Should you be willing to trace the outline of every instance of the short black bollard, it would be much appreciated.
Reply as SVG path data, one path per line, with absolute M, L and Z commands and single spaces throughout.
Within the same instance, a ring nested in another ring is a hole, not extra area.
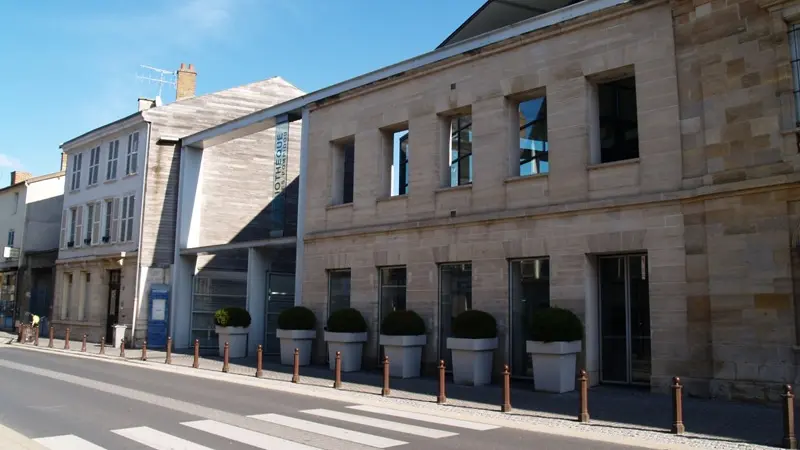
M 229 372 L 229 342 L 225 342 L 223 352 L 223 363 L 222 372 L 227 373 Z
M 54 346 L 54 328 L 55 327 L 51 326 L 49 328 L 49 341 L 48 346 L 49 348 L 53 348 Z
M 199 339 L 195 339 L 194 346 L 193 364 L 192 367 L 195 368 L 199 368 Z
M 445 381 L 445 364 L 444 360 L 440 360 L 438 370 L 439 374 L 439 386 L 437 400 L 437 404 L 446 404 Z
M 120 352 L 119 356 L 122 358 L 125 358 L 125 342 L 124 338 L 120 340 Z
M 256 372 L 255 376 L 259 378 L 263 377 L 263 348 L 261 344 L 259 344 L 257 348 L 257 365 Z
M 105 355 L 105 337 L 101 337 L 100 344 L 100 350 L 99 354 L 101 355 Z
M 333 388 L 337 389 L 341 388 L 341 352 L 337 351 L 335 358 L 335 378 Z
M 170 364 L 172 363 L 172 338 L 168 336 L 166 344 L 166 349 L 165 364 L 169 365 Z
M 71 349 L 70 348 L 70 328 L 66 328 L 65 339 L 64 349 L 67 350 Z
M 383 385 L 381 393 L 382 396 L 389 396 L 391 392 L 390 387 L 390 364 L 388 356 L 385 356 L 383 363 Z
M 299 371 L 299 349 L 295 347 L 293 358 L 293 370 L 292 383 L 299 383 L 300 378 Z
M 142 346 L 141 360 L 144 361 L 148 360 L 147 359 L 147 342 L 148 341 L 144 340 Z
M 503 402 L 501 406 L 501 412 L 510 412 L 512 408 L 510 400 L 510 368 L 506 363 L 503 370 Z
M 86 352 L 87 335 L 83 333 L 82 340 L 81 352 Z
M 672 434 L 683 434 L 685 431 L 685 427 L 682 418 L 682 387 L 679 377 L 674 377 L 672 388 L 673 424 L 671 430 Z
M 588 408 L 588 375 L 586 371 L 582 369 L 578 378 L 579 384 L 579 398 L 580 408 L 578 417 L 578 421 L 582 423 L 588 423 L 590 419 Z

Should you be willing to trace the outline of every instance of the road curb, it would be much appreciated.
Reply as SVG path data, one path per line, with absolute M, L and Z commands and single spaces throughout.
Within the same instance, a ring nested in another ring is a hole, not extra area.
M 47 353 L 79 358 L 86 358 L 111 363 L 155 370 L 198 378 L 235 384 L 353 404 L 362 404 L 430 415 L 440 417 L 468 420 L 506 428 L 591 441 L 661 450 L 680 450 L 697 449 L 697 446 L 667 442 L 654 442 L 648 439 L 630 436 L 622 436 L 591 430 L 592 427 L 605 427 L 599 424 L 587 424 L 567 426 L 559 425 L 542 425 L 486 416 L 485 414 L 502 414 L 480 409 L 480 414 L 456 406 L 442 405 L 433 405 L 429 402 L 413 399 L 403 398 L 401 403 L 395 399 L 365 392 L 341 391 L 321 386 L 304 384 L 294 384 L 283 381 L 228 374 L 201 369 L 143 361 L 124 359 L 111 355 L 99 355 L 88 353 L 67 352 L 59 349 L 23 345 L 7 344 L 3 346 L 30 351 Z M 545 418 L 555 422 L 567 420 L 554 417 Z M 461 411 L 453 411 L 457 407 Z

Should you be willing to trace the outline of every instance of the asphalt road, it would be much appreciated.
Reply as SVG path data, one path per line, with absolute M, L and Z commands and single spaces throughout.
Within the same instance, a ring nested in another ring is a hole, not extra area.
M 0 422 L 53 450 L 151 449 L 166 450 L 250 449 L 287 450 L 354 450 L 382 448 L 483 450 L 494 449 L 631 449 L 635 448 L 496 427 L 426 415 L 410 417 L 400 410 L 381 409 L 293 394 L 86 359 L 4 347 L 0 351 Z

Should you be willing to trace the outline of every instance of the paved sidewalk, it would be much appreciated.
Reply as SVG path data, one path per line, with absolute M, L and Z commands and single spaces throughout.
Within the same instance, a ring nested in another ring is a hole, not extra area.
M 683 437 L 669 435 L 671 423 L 671 396 L 623 388 L 599 386 L 589 390 L 589 404 L 592 429 L 616 434 L 628 433 L 660 442 L 680 442 L 687 445 L 709 448 L 761 448 L 780 445 L 783 432 L 781 409 L 776 406 L 750 404 L 720 400 L 684 398 L 684 421 L 687 432 Z M 521 381 L 512 381 L 512 413 L 503 415 L 510 420 L 521 421 L 552 422 L 562 426 L 586 426 L 576 423 L 578 392 L 557 395 L 533 391 L 531 384 Z M 446 390 L 449 407 L 461 408 L 474 414 L 494 414 L 498 411 L 502 394 L 500 386 L 468 387 L 447 383 Z M 391 396 L 395 401 L 414 403 L 425 402 L 435 405 L 438 383 L 434 378 L 400 379 L 391 378 Z M 381 395 L 382 374 L 376 370 L 342 374 L 343 385 L 341 391 L 348 392 Z M 301 367 L 301 384 L 331 388 L 334 374 L 325 366 Z M 266 359 L 263 365 L 263 378 L 291 383 L 291 368 Z M 231 361 L 228 376 L 255 376 L 255 357 Z M 199 370 L 222 372 L 222 358 L 206 355 L 201 357 Z M 191 368 L 194 357 L 190 354 L 173 353 L 172 365 Z M 165 352 L 148 349 L 146 364 L 164 364 Z M 126 349 L 125 360 L 141 360 L 141 349 Z M 105 347 L 106 358 L 119 359 L 119 348 Z M 99 356 L 100 346 L 95 343 L 87 343 L 86 353 Z M 81 341 L 71 341 L 69 352 L 81 352 Z M 53 349 L 63 351 L 65 341 L 55 339 Z M 46 348 L 48 344 L 47 338 L 40 338 L 39 346 Z M 5 335 L 0 332 L 0 342 L 6 343 Z M 16 336 L 9 336 L 16 346 Z
M 47 450 L 44 446 L 36 442 L 8 427 L 4 425 L 0 424 L 0 442 L 2 442 L 2 448 L 6 450 Z

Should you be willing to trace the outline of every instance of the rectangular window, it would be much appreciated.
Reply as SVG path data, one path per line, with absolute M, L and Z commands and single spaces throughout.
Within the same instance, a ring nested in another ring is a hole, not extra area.
M 119 242 L 127 242 L 132 241 L 132 237 L 134 213 L 134 195 L 130 195 L 122 198 L 122 205 L 120 229 Z
M 597 94 L 599 126 L 599 139 L 600 159 L 594 163 L 606 163 L 639 158 L 639 147 L 635 77 L 629 77 L 614 81 L 597 84 Z
M 68 247 L 73 247 L 75 244 L 76 233 L 77 227 L 77 209 L 72 207 L 69 211 L 70 218 L 69 227 L 69 236 L 67 244 Z
M 17 214 L 18 210 L 20 196 L 18 192 L 14 193 L 14 206 L 13 211 L 14 209 L 14 214 Z
M 409 149 L 408 144 L 409 133 L 407 129 L 393 134 L 392 175 L 392 191 L 391 195 L 404 195 L 408 194 L 409 177 L 408 176 L 408 153 Z
M 15 231 L 14 229 L 10 229 L 8 232 L 7 246 L 9 247 L 13 247 L 14 246 L 15 236 Z
M 91 287 L 91 275 L 87 272 L 83 272 L 83 284 L 81 288 L 81 296 L 79 300 L 78 309 L 78 315 L 77 319 L 81 321 L 85 320 L 85 308 L 89 301 L 90 296 L 91 292 L 90 285 Z
M 104 201 L 104 213 L 103 230 L 102 243 L 109 243 L 112 235 L 113 211 L 113 200 L 109 199 Z
M 379 324 L 382 323 L 388 314 L 394 311 L 402 311 L 406 310 L 406 267 L 393 267 L 391 268 L 383 268 L 379 269 L 380 281 L 380 319 Z
M 526 351 L 526 342 L 530 337 L 530 327 L 529 320 L 534 311 L 550 306 L 550 267 L 548 258 L 532 258 L 534 259 L 517 260 L 511 261 L 510 268 L 511 288 L 510 292 L 511 300 L 511 367 L 512 375 L 523 377 L 533 377 L 531 356 Z
M 453 187 L 463 185 L 468 185 L 472 183 L 472 140 L 473 140 L 471 115 L 463 115 L 450 118 L 450 141 L 449 145 L 450 161 L 450 186 Z
M 126 175 L 136 174 L 138 167 L 138 154 L 139 136 L 139 132 L 135 132 L 128 136 L 128 144 L 126 160 Z
M 119 152 L 119 140 L 115 140 L 109 143 L 108 148 L 108 156 L 106 177 L 106 181 L 112 180 L 116 179 L 117 175 L 117 171 Z
M 328 272 L 329 278 L 329 296 L 328 315 L 336 311 L 350 307 L 351 279 L 351 274 L 350 270 L 332 270 Z
M 355 144 L 353 139 L 337 145 L 336 144 L 332 161 L 332 173 L 333 177 L 332 196 L 332 204 L 348 204 L 353 202 L 354 182 L 354 156 Z
M 458 315 L 465 311 L 472 309 L 472 278 L 471 263 L 458 263 L 454 264 L 440 264 L 440 288 L 439 297 L 440 325 L 439 356 L 446 361 L 446 367 L 452 367 L 451 353 L 446 346 L 447 337 L 452 337 L 452 330 L 453 322 Z
M 88 186 L 92 186 L 97 184 L 98 180 L 100 157 L 100 148 L 99 146 L 90 150 L 90 163 L 88 177 Z
M 91 224 L 93 223 L 95 211 L 95 205 L 92 203 L 86 205 L 86 217 L 84 221 L 87 225 L 85 228 L 85 236 L 84 243 L 89 246 L 92 242 L 93 233 L 92 235 L 93 228 Z
M 71 179 L 71 190 L 78 190 L 80 187 L 80 183 L 82 164 L 82 152 L 77 154 L 73 155 L 73 161 Z
M 789 35 L 790 55 L 793 77 L 793 88 L 795 112 L 795 126 L 800 127 L 800 24 L 795 23 L 789 26 Z
M 524 101 L 519 104 L 520 153 L 519 158 L 519 176 L 549 173 L 547 126 L 547 109 L 545 96 Z
M 67 318 L 69 310 L 69 306 L 71 302 L 72 286 L 72 281 L 73 281 L 71 273 L 64 273 L 64 283 L 62 287 L 62 293 L 60 313 L 60 318 L 63 320 Z

